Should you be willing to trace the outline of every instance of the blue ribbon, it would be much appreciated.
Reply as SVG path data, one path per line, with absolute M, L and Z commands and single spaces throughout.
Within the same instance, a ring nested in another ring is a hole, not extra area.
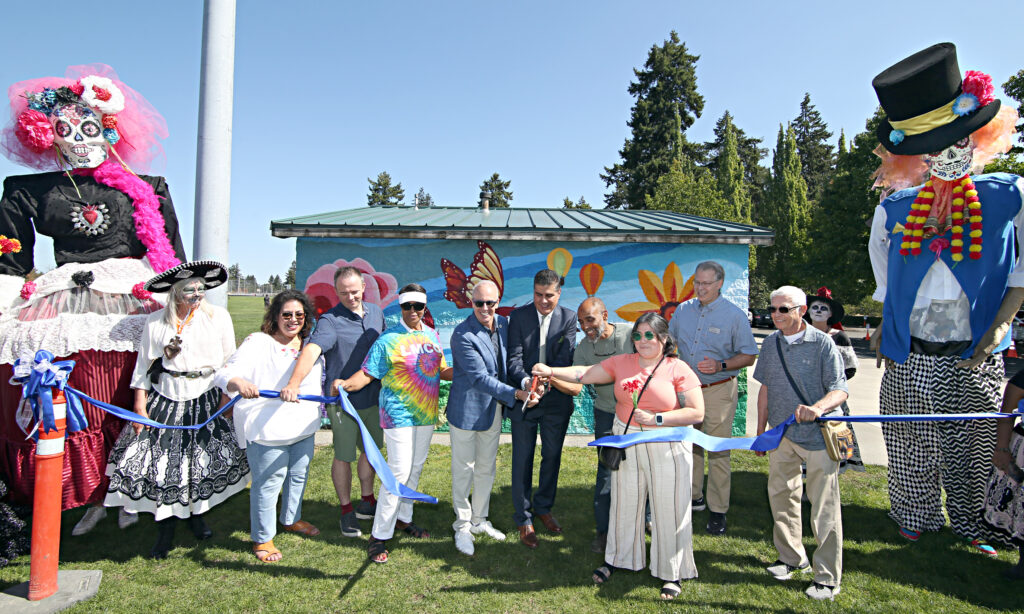
M 642 443 L 675 442 L 692 442 L 711 452 L 717 452 L 737 449 L 764 452 L 774 450 L 780 444 L 786 428 L 795 422 L 795 416 L 790 415 L 784 422 L 756 437 L 732 438 L 713 437 L 690 427 L 662 428 L 600 438 L 589 443 L 588 446 L 600 446 L 616 448 L 625 448 Z M 817 422 L 832 421 L 861 422 L 938 421 L 947 421 L 985 419 L 1001 419 L 1024 416 L 1024 408 L 1019 408 L 1017 412 L 1006 413 L 992 412 L 949 414 L 879 415 L 850 416 L 838 415 L 818 418 Z
M 343 410 L 355 420 L 360 429 L 364 453 L 380 479 L 383 486 L 388 492 L 406 499 L 434 504 L 438 503 L 437 498 L 411 489 L 397 480 L 373 440 L 372 436 L 349 401 L 347 395 L 342 390 L 340 396 L 330 397 L 315 395 L 298 395 L 299 400 L 321 403 L 339 403 Z M 203 428 L 212 421 L 234 406 L 242 397 L 237 395 L 202 423 L 194 425 L 169 425 L 156 422 L 148 418 L 144 418 L 135 413 L 92 398 L 78 390 L 68 386 L 64 392 L 70 398 L 80 399 L 124 420 L 144 425 L 152 428 L 178 430 L 195 430 Z M 266 398 L 277 398 L 281 395 L 278 391 L 260 390 L 260 396 Z
M 66 401 L 66 423 L 68 432 L 77 432 L 89 426 L 80 402 L 73 394 L 68 393 L 73 389 L 66 384 L 76 361 L 61 361 L 53 362 L 54 355 L 46 350 L 38 350 L 30 366 L 25 364 L 20 359 L 15 361 L 13 381 L 23 385 L 22 397 L 27 399 L 33 412 L 34 422 L 41 424 L 43 432 L 57 431 L 57 427 L 53 410 L 53 388 L 65 393 Z M 38 430 L 32 434 L 38 441 Z

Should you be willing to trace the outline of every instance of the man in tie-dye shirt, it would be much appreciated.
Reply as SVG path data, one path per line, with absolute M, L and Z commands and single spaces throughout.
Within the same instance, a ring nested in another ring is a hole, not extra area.
M 451 380 L 452 368 L 447 365 L 437 332 L 422 322 L 427 300 L 425 290 L 417 284 L 408 284 L 400 291 L 401 322 L 383 332 L 370 348 L 360 370 L 341 385 L 347 391 L 357 390 L 375 380 L 380 380 L 379 413 L 387 452 L 388 464 L 397 480 L 415 490 L 427 455 L 438 412 L 439 385 L 441 379 Z M 380 563 L 386 562 L 389 554 L 386 545 L 396 527 L 417 538 L 430 537 L 428 532 L 412 523 L 413 507 L 412 503 L 382 489 L 375 516 L 368 552 L 370 560 Z

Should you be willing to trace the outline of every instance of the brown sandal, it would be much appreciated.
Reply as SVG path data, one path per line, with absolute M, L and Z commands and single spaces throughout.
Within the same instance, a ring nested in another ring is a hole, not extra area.
M 313 537 L 319 535 L 320 533 L 319 529 L 307 521 L 299 520 L 291 525 L 282 525 L 282 529 L 289 532 L 298 533 L 308 537 Z
M 271 540 L 265 543 L 254 543 L 252 547 L 254 554 L 259 561 L 266 563 L 271 563 L 279 561 L 283 558 L 280 550 L 276 548 Z M 276 555 L 278 556 L 272 559 Z

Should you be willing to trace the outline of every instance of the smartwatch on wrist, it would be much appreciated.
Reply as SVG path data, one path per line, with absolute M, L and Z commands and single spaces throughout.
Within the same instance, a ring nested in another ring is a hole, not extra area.
M 721 371 L 722 371 L 729 370 L 725 361 L 723 361 L 720 363 L 721 367 Z
M 659 413 L 655 415 L 655 423 L 658 427 L 663 425 L 663 414 Z

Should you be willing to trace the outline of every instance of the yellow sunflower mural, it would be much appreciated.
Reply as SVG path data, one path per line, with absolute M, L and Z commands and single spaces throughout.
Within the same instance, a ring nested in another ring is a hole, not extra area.
M 626 321 L 633 322 L 643 313 L 659 313 L 667 320 L 671 320 L 672 315 L 679 304 L 693 297 L 693 274 L 684 282 L 678 266 L 674 261 L 669 263 L 660 279 L 654 272 L 646 270 L 638 270 L 639 283 L 647 301 L 631 303 L 616 309 L 615 313 Z

